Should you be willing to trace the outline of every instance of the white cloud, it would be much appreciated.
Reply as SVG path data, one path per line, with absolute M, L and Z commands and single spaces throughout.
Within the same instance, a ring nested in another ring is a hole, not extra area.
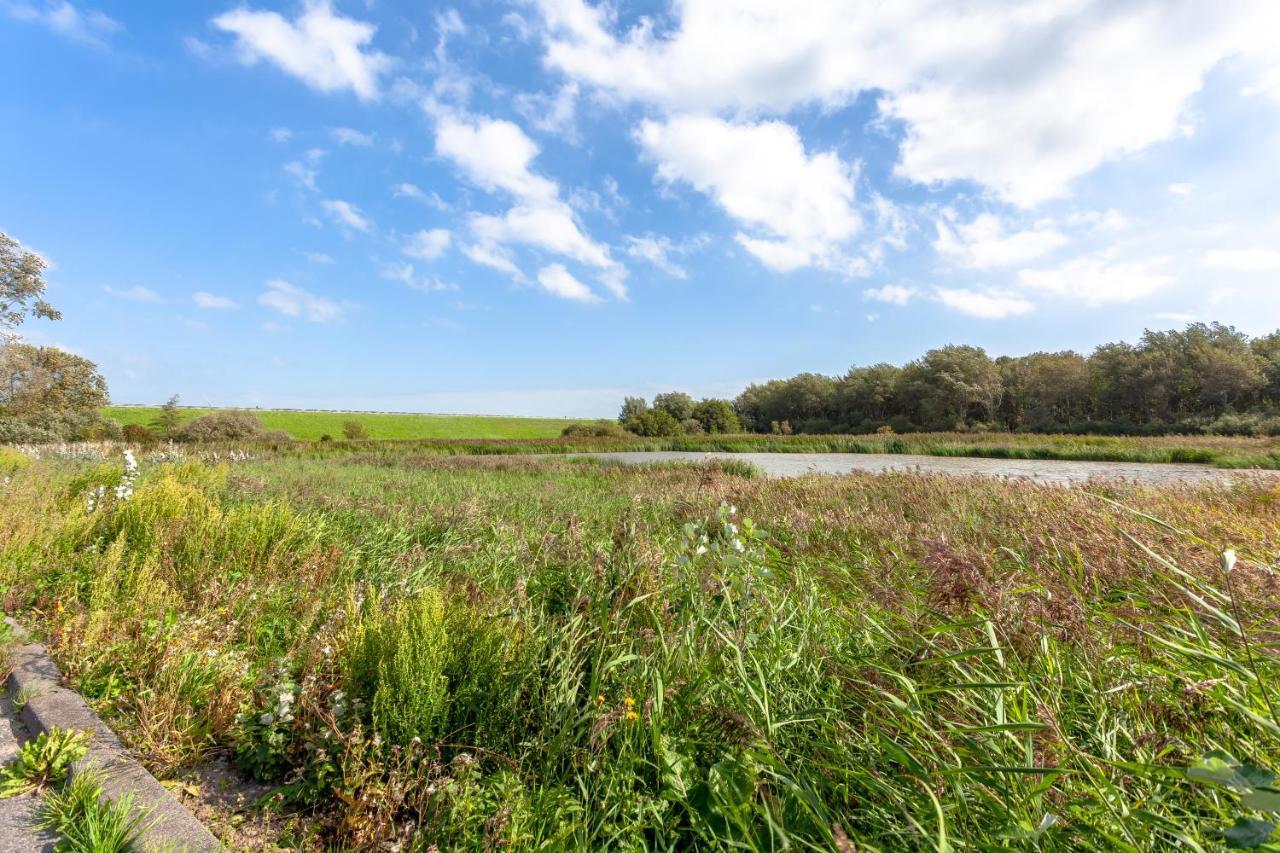
M 531 171 L 530 165 L 539 150 L 517 125 L 509 121 L 480 117 L 470 119 L 449 115 L 443 115 L 438 118 L 435 141 L 437 153 L 457 164 L 472 182 L 489 191 L 502 190 L 522 199 L 551 199 L 558 196 L 558 188 L 554 182 Z
M 632 257 L 646 261 L 675 278 L 682 279 L 688 278 L 686 270 L 670 258 L 672 254 L 681 251 L 679 247 L 674 246 L 668 237 L 643 236 L 627 236 L 627 254 Z
M 709 196 L 744 229 L 735 236 L 739 243 L 772 270 L 786 272 L 810 266 L 836 269 L 848 266 L 839 245 L 859 231 L 860 218 L 854 206 L 852 171 L 833 151 L 808 155 L 795 128 L 780 121 L 736 124 L 712 117 L 683 115 L 662 122 L 644 121 L 637 135 L 647 154 L 657 162 L 658 177 L 667 184 L 683 181 Z
M 617 33 L 612 5 L 573 0 L 537 0 L 543 17 L 546 64 L 620 98 L 644 101 L 673 113 L 784 114 L 801 105 L 846 106 L 862 92 L 878 93 L 880 115 L 901 123 L 904 133 L 897 173 L 918 183 L 971 180 L 992 188 L 1004 199 L 1027 207 L 1068 193 L 1072 180 L 1102 164 L 1185 132 L 1184 108 L 1209 71 L 1225 59 L 1242 54 L 1263 72 L 1275 67 L 1273 34 L 1280 30 L 1280 5 L 1271 0 L 1190 0 L 1172 6 L 1160 0 L 1030 0 L 1020 3 L 986 0 L 957 4 L 948 0 L 903 0 L 882 4 L 856 4 L 846 0 L 813 0 L 791 5 L 769 0 L 680 0 L 663 26 L 644 16 L 626 33 Z
M 336 142 L 343 145 L 362 147 L 367 147 L 372 145 L 374 141 L 373 137 L 369 134 L 347 127 L 336 127 L 331 130 L 331 135 Z
M 316 178 L 318 173 L 316 169 L 302 161 L 290 161 L 283 166 L 283 171 L 292 177 L 303 187 L 313 192 L 318 190 Z
M 504 244 L 524 244 L 559 254 L 604 272 L 619 273 L 620 266 L 611 256 L 607 247 L 597 244 L 582 232 L 567 204 L 557 200 L 543 203 L 521 204 L 514 206 L 501 216 L 472 214 L 471 229 L 479 244 L 492 247 Z
M 451 233 L 446 229 L 437 228 L 419 230 L 408 238 L 401 248 L 405 255 L 423 260 L 433 260 L 438 258 L 446 252 L 451 242 Z
M 0 5 L 0 10 L 16 20 L 40 24 L 57 34 L 72 41 L 102 47 L 110 37 L 122 31 L 124 27 L 117 21 L 99 11 L 90 9 L 82 10 L 66 0 L 56 0 L 50 2 L 26 2 L 11 0 Z
M 1167 189 L 1170 194 L 1183 198 L 1189 197 L 1195 191 L 1195 185 L 1187 182 L 1175 182 L 1167 185 Z
M 1177 312 L 1159 312 L 1154 314 L 1154 318 L 1159 320 L 1183 324 L 1193 323 L 1199 321 L 1199 315 L 1191 313 Z
M 238 56 L 243 64 L 252 65 L 265 59 L 315 89 L 325 93 L 349 90 L 362 100 L 375 100 L 379 93 L 379 77 L 389 69 L 392 61 L 385 54 L 366 48 L 377 29 L 371 24 L 336 14 L 328 0 L 309 0 L 298 17 L 291 22 L 276 12 L 252 10 L 242 6 L 215 17 L 211 22 L 216 28 L 235 35 Z
M 269 137 L 275 142 L 283 144 L 291 140 L 293 136 L 292 130 L 286 127 L 274 127 L 269 132 Z
M 258 297 L 259 304 L 272 308 L 289 317 L 304 317 L 311 322 L 326 323 L 339 319 L 345 311 L 344 306 L 329 299 L 317 296 L 287 281 L 280 279 L 271 279 L 266 284 L 266 291 Z
M 510 193 L 516 203 L 502 215 L 472 213 L 469 225 L 476 244 L 463 250 L 473 261 L 523 278 L 506 246 L 516 244 L 540 248 L 597 269 L 601 283 L 619 298 L 626 298 L 625 270 L 611 255 L 608 247 L 593 241 L 581 228 L 571 207 L 560 199 L 558 184 L 532 171 L 531 163 L 538 153 L 537 145 L 513 122 L 480 116 L 462 117 L 446 112 L 437 113 L 436 152 L 457 164 L 470 181 L 489 191 Z
M 108 285 L 103 287 L 104 291 L 113 296 L 126 300 L 159 304 L 163 302 L 159 294 L 148 288 L 138 285 L 123 289 L 119 289 Z
M 536 94 L 526 93 L 515 96 L 514 105 L 516 109 L 536 130 L 557 135 L 569 141 L 576 141 L 575 121 L 576 105 L 580 86 L 574 82 L 564 84 L 555 94 Z
M 939 254 L 957 266 L 975 269 L 988 269 L 1022 264 L 1046 254 L 1066 244 L 1069 238 L 1047 222 L 1039 222 L 1021 230 L 1007 231 L 1001 218 L 991 213 L 982 213 L 968 223 L 954 224 L 941 219 L 936 223 L 937 237 L 933 245 Z
M 1034 307 L 1031 302 L 1015 294 L 996 290 L 981 291 L 965 288 L 935 288 L 934 297 L 948 307 L 968 316 L 984 319 L 998 319 L 1030 313 Z
M 1174 277 L 1158 270 L 1159 261 L 1129 262 L 1117 262 L 1104 253 L 1080 257 L 1051 268 L 1019 270 L 1018 279 L 1023 286 L 1055 296 L 1079 301 L 1091 306 L 1128 302 L 1148 296 L 1173 282 Z
M 399 184 L 392 188 L 392 198 L 408 198 L 426 204 L 442 212 L 450 212 L 452 207 L 435 192 L 427 193 L 414 184 L 405 182 Z
M 228 297 L 217 295 L 208 292 L 200 291 L 193 294 L 193 300 L 198 307 L 202 309 L 217 310 L 233 309 L 238 307 L 237 303 Z
M 900 306 L 905 306 L 918 295 L 918 290 L 914 287 L 903 285 L 888 284 L 878 288 L 871 288 L 863 291 L 864 299 L 877 301 Z
M 306 252 L 304 255 L 309 262 L 316 264 L 331 264 L 335 261 L 331 256 L 325 253 L 317 252 Z
M 523 280 L 523 274 L 506 251 L 501 247 L 495 245 L 474 244 L 463 247 L 462 251 L 470 260 L 479 265 L 485 266 L 510 275 L 517 280 Z
M 345 200 L 324 200 L 321 204 L 326 213 L 340 226 L 364 233 L 369 233 L 372 229 L 372 222 L 357 208 Z
M 592 292 L 589 287 L 578 280 L 567 271 L 562 264 L 552 264 L 539 271 L 537 278 L 539 284 L 547 291 L 561 298 L 586 303 L 595 303 L 601 301 L 599 296 Z
M 1249 249 L 1221 250 L 1210 250 L 1204 253 L 1202 264 L 1207 267 L 1244 272 L 1280 271 L 1280 250 L 1256 248 Z

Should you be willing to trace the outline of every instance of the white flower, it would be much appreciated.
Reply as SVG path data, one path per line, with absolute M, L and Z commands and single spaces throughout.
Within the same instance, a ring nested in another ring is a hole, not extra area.
M 269 712 L 264 712 L 259 718 L 260 723 L 265 726 L 270 725 L 275 721 L 275 717 Z
M 696 550 L 696 554 L 701 555 L 706 554 L 708 550 L 706 546 L 700 545 Z
M 1222 563 L 1224 572 L 1229 573 L 1233 570 L 1237 563 L 1237 555 L 1234 549 L 1229 549 L 1222 553 Z

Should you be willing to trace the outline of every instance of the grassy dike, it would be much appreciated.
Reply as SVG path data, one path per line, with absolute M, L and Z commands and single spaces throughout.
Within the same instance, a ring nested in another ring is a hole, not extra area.
M 568 424 L 580 422 L 574 419 L 506 417 L 499 416 L 261 410 L 252 410 L 268 429 L 280 429 L 301 440 L 317 440 L 323 435 L 341 439 L 345 421 L 356 420 L 364 425 L 371 439 L 405 440 L 414 439 L 537 439 L 557 437 Z M 103 409 L 103 416 L 124 424 L 151 425 L 160 413 L 159 407 L 108 406 Z M 180 408 L 182 423 L 214 409 Z
M 772 481 L 707 465 L 636 469 L 509 457 L 473 459 L 383 451 L 375 456 L 271 456 L 224 466 L 144 460 L 130 499 L 114 499 L 120 464 L 0 455 L 0 577 L 8 609 L 47 632 L 63 669 L 160 775 L 175 775 L 223 751 L 246 773 L 272 782 L 305 831 L 290 838 L 306 847 L 404 842 L 407 849 L 569 848 L 922 849 L 990 848 L 1123 849 L 1209 846 L 1238 819 L 1267 820 L 1230 791 L 1190 779 L 1186 770 L 1211 749 L 1268 768 L 1280 766 L 1275 647 L 1280 599 L 1272 562 L 1280 551 L 1280 494 L 1274 484 L 1153 489 L 1120 484 L 1068 490 L 1011 482 L 898 474 Z M 102 484 L 107 495 L 88 513 L 85 495 Z

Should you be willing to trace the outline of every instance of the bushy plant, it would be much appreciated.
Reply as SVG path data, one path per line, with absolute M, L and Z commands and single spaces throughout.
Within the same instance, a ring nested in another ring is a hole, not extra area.
M 84 731 L 53 727 L 47 732 L 43 732 L 20 747 L 16 758 L 0 771 L 0 797 L 10 797 L 51 786 L 61 785 L 66 779 L 72 764 L 87 753 L 90 734 Z
M 352 695 L 366 700 L 374 729 L 391 743 L 406 743 L 414 738 L 429 740 L 441 735 L 447 712 L 447 678 L 445 672 L 449 659 L 449 638 L 446 628 L 444 601 L 438 590 L 428 588 L 411 597 L 390 601 L 365 601 L 360 620 L 347 643 L 347 666 Z
M 561 433 L 562 437 L 578 438 L 597 437 L 625 437 L 628 433 L 621 425 L 614 421 L 598 420 L 588 423 L 576 423 L 566 426 Z
M 343 422 L 342 429 L 344 438 L 348 440 L 367 440 L 369 436 L 366 428 L 361 421 L 353 419 L 349 419 Z
M 177 431 L 178 439 L 189 442 L 252 441 L 266 438 L 267 432 L 259 417 L 249 412 L 238 410 L 223 410 L 202 415 L 186 423 Z
M 684 425 L 664 409 L 650 409 L 629 419 L 624 425 L 628 431 L 646 437 L 680 436 L 685 433 Z

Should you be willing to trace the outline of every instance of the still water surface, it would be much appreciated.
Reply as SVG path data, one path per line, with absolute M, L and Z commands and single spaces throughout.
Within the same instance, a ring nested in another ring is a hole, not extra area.
M 792 477 L 810 474 L 843 474 L 858 472 L 916 471 L 933 474 L 978 475 L 1024 479 L 1043 483 L 1065 485 L 1084 483 L 1091 479 L 1122 480 L 1154 485 L 1177 483 L 1229 483 L 1242 477 L 1261 476 L 1274 478 L 1280 483 L 1280 471 L 1254 472 L 1188 464 L 968 458 L 901 454 L 781 453 L 751 453 L 655 451 L 651 452 L 603 452 L 580 455 L 632 464 L 672 461 L 700 462 L 715 459 L 733 459 L 753 463 L 771 477 Z

